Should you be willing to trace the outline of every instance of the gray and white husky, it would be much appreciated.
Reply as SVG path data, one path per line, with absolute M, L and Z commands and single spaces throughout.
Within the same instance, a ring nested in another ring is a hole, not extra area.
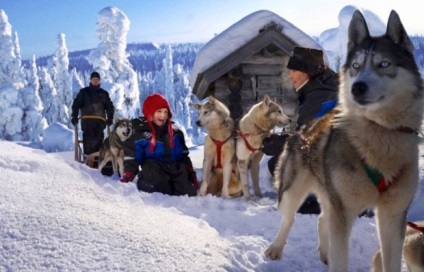
M 203 176 L 198 195 L 202 196 L 209 194 L 221 196 L 225 198 L 236 197 L 241 196 L 241 188 L 237 170 L 236 146 L 234 139 L 234 122 L 230 115 L 230 110 L 221 102 L 210 95 L 204 104 L 190 104 L 199 111 L 199 115 L 196 124 L 200 127 L 205 128 L 207 135 L 205 138 L 203 168 Z
M 113 129 L 109 135 L 104 141 L 99 151 L 99 165 L 98 170 L 101 171 L 104 166 L 110 161 L 112 161 L 113 169 L 113 173 L 118 173 L 118 169 L 121 177 L 123 176 L 124 172 L 123 159 L 124 161 L 123 142 L 132 135 L 132 124 L 130 119 L 122 119 L 114 118 L 114 125 Z
M 379 37 L 371 37 L 365 19 L 359 11 L 355 11 L 349 26 L 347 52 L 347 58 L 341 72 L 338 108 L 312 123 L 287 140 L 284 150 L 280 156 L 275 172 L 275 184 L 278 191 L 279 208 L 283 216 L 283 222 L 275 239 L 264 253 L 272 259 L 280 259 L 297 210 L 306 196 L 311 192 L 317 194 L 322 212 L 318 219 L 319 247 L 320 260 L 329 265 L 330 271 L 348 271 L 348 258 L 349 238 L 353 224 L 359 213 L 366 209 L 375 208 L 383 271 L 401 271 L 402 246 L 405 238 L 406 220 L 407 211 L 416 191 L 418 182 L 418 149 L 419 139 L 417 132 L 421 125 L 423 113 L 423 92 L 422 81 L 414 57 L 413 46 L 396 12 L 392 11 L 389 16 L 386 33 Z
M 236 149 L 236 154 L 238 162 L 238 166 L 243 194 L 246 199 L 250 199 L 250 193 L 248 187 L 248 171 L 249 169 L 255 196 L 260 197 L 261 193 L 259 185 L 259 178 L 260 162 L 264 155 L 262 151 L 262 142 L 265 138 L 275 126 L 283 126 L 289 124 L 290 120 L 283 112 L 282 108 L 267 95 L 265 95 L 262 101 L 252 106 L 250 110 L 243 116 L 239 123 L 239 126 Z

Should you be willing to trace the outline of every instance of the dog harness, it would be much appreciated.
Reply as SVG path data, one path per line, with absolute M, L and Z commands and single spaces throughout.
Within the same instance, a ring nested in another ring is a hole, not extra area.
M 376 187 L 380 193 L 386 191 L 391 183 L 393 183 L 394 180 L 400 176 L 402 168 L 400 168 L 392 178 L 388 180 L 384 178 L 384 176 L 376 169 L 371 167 L 366 163 L 365 159 L 362 159 L 363 166 L 368 176 Z M 411 128 L 402 126 L 394 130 L 405 133 L 409 133 L 418 135 L 417 131 Z
M 424 234 L 424 227 L 421 227 L 416 224 L 412 222 L 408 221 L 407 224 L 408 226 L 414 229 L 419 231 Z
M 213 171 L 215 169 L 220 169 L 222 168 L 221 159 L 221 150 L 223 145 L 232 138 L 232 136 L 231 134 L 228 138 L 223 141 L 219 141 L 211 137 L 210 137 L 216 146 L 217 156 L 217 165 L 212 167 L 211 171 Z
M 391 183 L 400 176 L 402 168 L 398 170 L 396 174 L 391 177 L 393 178 L 389 179 L 385 179 L 383 175 L 383 174 L 376 169 L 371 167 L 366 163 L 365 159 L 362 159 L 363 166 L 365 171 L 372 182 L 377 188 L 380 193 L 386 191 Z
M 255 148 L 251 146 L 247 139 L 248 136 L 253 135 L 252 133 L 245 133 L 241 131 L 239 131 L 238 135 L 243 139 L 245 143 L 247 148 L 252 152 L 254 152 L 258 150 L 260 150 L 260 148 Z
M 243 139 L 245 143 L 247 148 L 252 152 L 253 152 L 257 151 L 261 149 L 261 147 L 257 148 L 255 148 L 248 142 L 247 137 L 250 136 L 259 135 L 264 134 L 269 135 L 269 131 L 266 131 L 264 130 L 256 124 L 254 123 L 252 124 L 258 129 L 260 133 L 248 132 L 244 132 L 240 130 L 238 132 L 238 136 L 239 136 Z

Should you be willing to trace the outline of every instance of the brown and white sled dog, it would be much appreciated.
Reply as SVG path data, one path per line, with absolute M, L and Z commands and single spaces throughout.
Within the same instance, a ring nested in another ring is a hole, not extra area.
M 124 168 L 123 164 L 124 158 L 123 146 L 123 142 L 127 139 L 132 135 L 132 124 L 130 119 L 122 119 L 114 118 L 114 126 L 108 137 L 104 141 L 99 151 L 99 161 L 100 161 L 98 169 L 101 171 L 103 167 L 108 163 L 106 162 L 112 161 L 113 167 L 113 172 L 118 173 L 118 167 L 120 176 L 123 176 L 124 172 Z
M 349 25 L 346 63 L 341 70 L 339 97 L 340 104 L 338 109 L 315 121 L 288 139 L 276 167 L 275 184 L 278 191 L 279 208 L 283 216 L 282 225 L 274 241 L 264 253 L 272 259 L 279 259 L 294 219 L 296 211 L 309 192 L 315 192 L 318 196 L 322 211 L 318 220 L 319 245 L 318 250 L 322 261 L 329 265 L 330 271 L 348 271 L 348 257 L 349 239 L 353 223 L 359 213 L 368 208 L 375 207 L 377 224 L 383 271 L 401 271 L 402 246 L 404 241 L 407 210 L 415 194 L 418 182 L 418 150 L 419 138 L 416 133 L 421 124 L 423 112 L 423 92 L 422 81 L 413 54 L 413 46 L 396 12 L 392 10 L 390 14 L 385 35 L 378 37 L 371 37 L 363 15 L 356 10 Z
M 407 267 L 410 272 L 424 272 L 424 221 L 420 221 L 418 222 L 408 222 L 408 226 L 406 228 L 405 240 L 403 246 L 403 256 Z M 382 272 L 381 250 L 377 250 L 373 258 L 372 269 L 373 272 Z
M 259 174 L 260 162 L 264 155 L 264 154 L 261 150 L 263 140 L 275 126 L 282 126 L 288 124 L 290 120 L 283 112 L 282 108 L 276 103 L 269 98 L 269 96 L 265 95 L 263 100 L 252 107 L 243 117 L 239 123 L 239 127 L 236 148 L 236 154 L 238 162 L 238 168 L 244 197 L 249 200 L 250 196 L 248 181 L 248 170 L 250 167 L 250 175 L 255 196 L 261 197 L 259 185 Z
M 203 196 L 209 193 L 213 195 L 220 195 L 225 198 L 241 196 L 241 188 L 237 170 L 235 151 L 234 128 L 234 123 L 226 106 L 215 98 L 210 96 L 205 104 L 191 104 L 199 111 L 199 116 L 196 122 L 197 125 L 206 129 L 207 136 L 205 138 L 203 168 L 203 175 L 201 184 L 198 195 Z

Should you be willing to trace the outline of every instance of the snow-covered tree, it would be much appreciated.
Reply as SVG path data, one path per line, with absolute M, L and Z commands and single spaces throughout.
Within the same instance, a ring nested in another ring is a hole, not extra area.
M 172 49 L 171 45 L 167 45 L 166 48 L 166 53 L 163 62 L 162 72 L 164 76 L 164 87 L 163 92 L 164 94 L 171 106 L 171 110 L 176 108 L 176 99 L 177 99 L 181 98 L 177 96 L 176 95 L 174 91 L 174 81 L 173 60 Z
M 55 122 L 58 122 L 59 118 L 59 108 L 58 104 L 57 93 L 55 85 L 49 73 L 48 72 L 46 67 L 40 67 L 39 72 L 40 89 L 39 93 L 41 100 L 43 104 L 43 115 L 46 119 L 48 124 L 50 125 Z
M 129 30 L 130 22 L 126 15 L 122 11 L 115 7 L 107 7 L 99 12 L 98 17 L 96 34 L 97 38 L 101 41 L 97 48 L 92 50 L 87 58 L 90 64 L 93 66 L 94 70 L 100 73 L 102 82 L 101 86 L 108 91 L 116 109 L 115 113 L 117 117 L 127 117 L 127 118 L 139 116 L 140 112 L 139 93 L 137 75 L 129 63 L 125 50 L 127 44 L 126 37 Z
M 33 56 L 30 65 L 28 76 L 28 86 L 20 90 L 21 97 L 23 106 L 22 108 L 24 113 L 22 123 L 22 139 L 26 141 L 30 141 L 36 143 L 40 143 L 42 131 L 47 127 L 47 121 L 43 118 L 42 113 L 43 108 L 41 100 L 39 95 L 39 91 L 40 87 L 39 78 L 37 74 L 37 70 L 35 56 Z
M 71 71 L 72 92 L 72 98 L 74 99 L 80 90 L 80 89 L 84 87 L 86 85 L 83 83 L 83 79 L 79 74 L 75 68 L 74 67 Z
M 154 88 L 155 85 L 153 76 L 151 72 L 150 72 L 145 75 L 141 76 L 141 75 L 138 76 L 139 80 L 139 86 L 140 90 L 139 95 L 139 102 L 140 100 L 142 104 L 144 101 L 147 97 L 148 96 L 154 93 L 155 93 Z
M 57 94 L 56 98 L 58 107 L 58 119 L 57 121 L 70 127 L 71 127 L 70 118 L 70 110 L 73 100 L 72 82 L 71 77 L 69 71 L 69 63 L 68 50 L 66 44 L 65 38 L 65 34 L 62 33 L 57 36 L 56 43 L 56 50 L 53 56 L 49 61 L 49 71 L 55 85 Z
M 16 55 L 18 49 L 16 49 L 14 43 L 12 39 L 12 27 L 8 20 L 8 16 L 4 11 L 0 9 L 0 85 L 8 84 L 16 84 L 14 83 L 22 84 L 22 79 L 20 75 L 21 62 Z M 17 42 L 17 33 L 15 36 Z M 14 87 L 23 87 L 22 85 Z
M 12 38 L 12 28 L 4 11 L 0 9 L 0 138 L 8 140 L 22 140 L 21 133 L 22 126 L 21 119 L 22 121 L 23 112 L 21 106 L 21 98 L 19 95 L 19 89 L 23 88 L 25 84 L 24 80 L 20 75 L 20 61 L 16 56 L 16 50 Z
M 176 64 L 174 67 L 174 74 L 175 76 L 173 90 L 175 94 L 174 96 L 177 98 L 174 103 L 174 111 L 176 116 L 180 121 L 182 126 L 183 126 L 187 129 L 191 128 L 190 108 L 189 110 L 191 101 L 190 97 L 191 89 L 189 81 L 189 74 L 185 72 L 180 64 Z
M 22 120 L 23 113 L 22 108 L 18 106 L 19 94 L 17 90 L 10 85 L 0 85 L 0 139 L 10 140 L 13 141 L 22 140 L 21 134 L 22 124 L 21 120 Z
M 18 33 L 15 30 L 14 35 L 14 39 L 13 39 L 15 55 L 16 59 L 16 67 L 19 68 L 21 67 L 22 63 L 22 59 L 20 49 Z

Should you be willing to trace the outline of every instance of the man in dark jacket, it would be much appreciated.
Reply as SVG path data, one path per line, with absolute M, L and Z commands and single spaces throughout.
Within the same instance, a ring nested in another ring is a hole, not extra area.
M 90 85 L 80 90 L 73 102 L 72 107 L 72 117 L 71 121 L 74 126 L 78 126 L 78 114 L 81 109 L 81 128 L 83 132 L 83 151 L 85 155 L 89 155 L 95 152 L 99 151 L 101 145 L 104 139 L 104 130 L 107 124 L 109 126 L 113 124 L 114 107 L 107 91 L 100 87 L 100 76 L 98 72 L 93 72 L 90 77 Z
M 293 83 L 295 89 L 298 94 L 298 100 L 299 104 L 297 124 L 297 130 L 304 125 L 306 125 L 314 119 L 320 117 L 335 106 L 337 103 L 338 96 L 337 92 L 338 78 L 336 73 L 325 66 L 323 58 L 323 51 L 314 49 L 307 48 L 295 47 L 288 62 L 287 67 L 290 71 L 289 76 Z M 288 135 L 272 135 L 264 139 L 262 152 L 273 157 L 268 162 L 269 171 L 274 175 L 274 171 L 279 155 L 282 151 Z M 310 196 L 298 211 L 302 213 L 319 213 L 320 209 L 315 197 Z

